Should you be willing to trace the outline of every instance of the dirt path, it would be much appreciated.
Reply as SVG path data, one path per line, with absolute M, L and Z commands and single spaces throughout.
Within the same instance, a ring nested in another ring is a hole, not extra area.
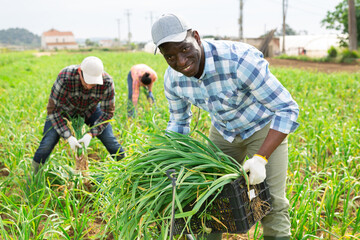
M 360 72 L 360 64 L 347 64 L 327 63 L 311 62 L 296 60 L 281 59 L 267 58 L 270 64 L 270 69 L 272 65 L 273 66 L 280 67 L 297 68 L 305 70 L 310 70 L 318 72 L 324 72 L 328 73 L 337 72 L 347 72 L 351 73 Z
M 55 54 L 57 53 L 51 52 L 35 52 L 33 55 L 37 57 L 46 56 L 50 56 Z

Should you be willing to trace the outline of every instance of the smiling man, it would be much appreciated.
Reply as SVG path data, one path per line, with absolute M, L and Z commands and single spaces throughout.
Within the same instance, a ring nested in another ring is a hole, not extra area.
M 85 148 L 89 147 L 90 142 L 93 137 L 99 138 L 111 155 L 118 160 L 124 157 L 124 150 L 114 136 L 111 124 L 105 121 L 112 119 L 115 108 L 115 93 L 113 80 L 109 74 L 105 72 L 102 61 L 98 57 L 91 56 L 84 59 L 80 65 L 72 65 L 64 68 L 59 74 L 52 88 L 47 107 L 47 116 L 44 128 L 43 135 L 40 145 L 34 156 L 32 164 L 34 173 L 38 173 L 39 165 L 44 163 L 61 137 L 67 141 L 73 151 L 82 147 L 79 143 L 83 143 Z M 93 128 L 81 139 L 77 139 L 71 135 L 71 131 L 67 125 L 67 121 L 75 117 L 82 117 L 87 125 Z
M 173 14 L 164 14 L 152 25 L 152 36 L 154 44 L 158 47 L 170 67 L 165 71 L 164 82 L 165 94 L 169 102 L 170 118 L 167 130 L 186 134 L 190 132 L 191 104 L 209 112 L 211 119 L 210 138 L 221 150 L 241 163 L 248 157 L 243 166 L 249 173 L 250 184 L 257 184 L 263 182 L 265 178 L 269 186 L 273 210 L 262 221 L 264 240 L 277 239 L 290 239 L 289 203 L 285 195 L 288 160 L 287 135 L 295 130 L 300 125 L 296 122 L 299 111 L 298 106 L 289 93 L 269 70 L 268 63 L 263 57 L 262 53 L 252 46 L 239 42 L 202 40 L 198 32 L 190 27 L 183 19 Z M 221 239 L 221 234 L 213 234 L 201 237 L 208 239 Z

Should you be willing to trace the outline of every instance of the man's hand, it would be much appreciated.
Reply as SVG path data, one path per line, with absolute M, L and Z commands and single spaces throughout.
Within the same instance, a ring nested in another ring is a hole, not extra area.
M 247 160 L 243 166 L 244 170 L 246 171 L 250 171 L 249 179 L 249 183 L 252 185 L 258 184 L 264 181 L 266 177 L 266 171 L 265 166 L 267 163 L 268 162 L 264 158 L 260 156 L 255 154 L 252 158 Z
M 77 148 L 82 148 L 82 147 L 79 143 L 77 139 L 73 136 L 70 136 L 67 140 L 71 148 L 75 153 L 76 149 Z
M 81 143 L 85 143 L 84 144 L 85 149 L 88 147 L 92 138 L 92 135 L 89 133 L 86 134 L 82 137 L 84 138 L 82 138 L 77 142 Z

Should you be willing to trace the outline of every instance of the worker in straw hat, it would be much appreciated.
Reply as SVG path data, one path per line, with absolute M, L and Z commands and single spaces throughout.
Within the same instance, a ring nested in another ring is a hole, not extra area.
M 285 195 L 288 160 L 287 135 L 295 130 L 298 126 L 297 120 L 299 111 L 298 105 L 293 99 L 288 91 L 269 70 L 269 64 L 263 57 L 262 53 L 252 46 L 239 42 L 201 40 L 199 33 L 189 25 L 180 17 L 173 14 L 164 14 L 152 25 L 152 39 L 169 65 L 164 76 L 164 87 L 170 110 L 170 119 L 167 130 L 188 134 L 191 116 L 191 103 L 208 112 L 211 118 L 210 138 L 221 150 L 241 163 L 248 157 L 243 166 L 245 170 L 250 172 L 249 177 L 250 184 L 257 184 L 263 182 L 266 177 L 272 201 L 273 210 L 262 219 L 263 232 L 265 240 L 276 239 L 290 239 L 289 202 Z M 221 239 L 221 234 L 214 233 L 204 237 L 208 239 Z
M 34 155 L 32 164 L 34 173 L 37 173 L 40 165 L 44 164 L 55 146 L 61 137 L 66 140 L 73 151 L 82 147 L 80 143 L 84 144 L 84 148 L 88 147 L 92 138 L 97 137 L 104 145 L 110 154 L 118 160 L 124 157 L 124 150 L 113 134 L 112 125 L 107 121 L 113 118 L 115 107 L 115 93 L 113 80 L 109 74 L 105 72 L 102 61 L 98 57 L 91 56 L 85 58 L 80 65 L 72 65 L 64 68 L 59 74 L 52 88 L 47 107 L 47 116 L 44 128 L 43 135 L 40 145 Z M 72 135 L 67 123 L 68 119 L 77 116 L 83 117 L 88 126 L 92 127 L 89 131 L 83 138 L 79 139 Z

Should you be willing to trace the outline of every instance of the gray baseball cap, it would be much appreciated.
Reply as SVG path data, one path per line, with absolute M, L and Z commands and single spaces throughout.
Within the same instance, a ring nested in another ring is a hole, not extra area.
M 163 14 L 152 26 L 152 37 L 153 41 L 156 46 L 156 48 L 154 54 L 156 54 L 157 49 L 159 45 L 163 43 L 170 42 L 180 42 L 182 41 L 186 38 L 187 32 L 190 28 L 191 29 L 183 19 L 173 14 Z

